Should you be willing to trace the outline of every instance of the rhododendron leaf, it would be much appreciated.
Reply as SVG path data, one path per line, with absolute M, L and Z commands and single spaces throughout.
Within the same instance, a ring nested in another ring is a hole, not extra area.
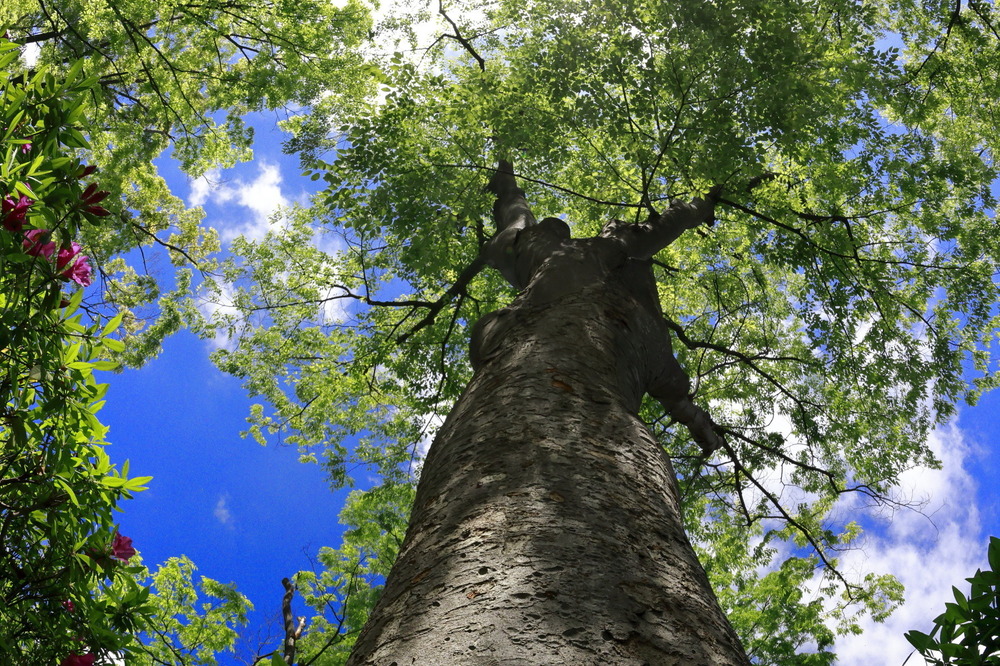
M 123 313 L 119 313 L 107 322 L 101 332 L 101 337 L 106 337 L 108 336 L 119 328 L 123 320 L 124 315 Z M 106 345 L 109 341 L 105 341 Z
M 146 485 L 154 478 L 151 476 L 145 476 L 143 477 L 133 477 L 128 479 L 123 485 L 126 490 L 133 491 L 137 491 L 146 490 Z

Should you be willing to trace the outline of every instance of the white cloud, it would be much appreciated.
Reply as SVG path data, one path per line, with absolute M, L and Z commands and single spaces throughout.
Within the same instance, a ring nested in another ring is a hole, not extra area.
M 425 458 L 433 441 L 436 436 L 438 431 L 444 423 L 445 417 L 439 414 L 434 413 L 426 414 L 421 417 L 422 424 L 421 433 L 421 438 L 417 444 L 417 457 L 421 462 Z
M 967 593 L 966 578 L 985 565 L 987 546 L 975 500 L 977 483 L 964 466 L 972 451 L 958 426 L 950 425 L 933 432 L 929 444 L 944 465 L 940 471 L 921 468 L 908 471 L 901 476 L 900 485 L 906 495 L 922 505 L 921 511 L 900 510 L 882 518 L 886 523 L 877 535 L 867 535 L 861 549 L 844 554 L 840 559 L 844 571 L 871 571 L 893 573 L 906 587 L 906 602 L 884 624 L 878 624 L 868 619 L 862 622 L 862 635 L 841 637 L 835 646 L 839 666 L 867 666 L 871 664 L 902 665 L 913 650 L 903 635 L 912 628 L 927 633 L 933 628 L 933 619 L 944 611 L 945 602 L 952 600 L 952 585 Z M 924 660 L 913 654 L 906 666 L 922 666 Z
M 21 55 L 24 65 L 29 68 L 35 67 L 40 54 L 40 48 L 39 44 L 34 42 L 26 44 L 22 47 Z
M 221 239 L 226 243 L 240 236 L 255 240 L 261 239 L 273 224 L 280 224 L 280 210 L 290 205 L 290 200 L 282 193 L 281 186 L 283 180 L 279 166 L 262 161 L 257 163 L 258 172 L 255 178 L 248 182 L 239 178 L 223 181 L 218 171 L 211 171 L 192 182 L 189 203 L 193 206 L 202 206 L 210 202 L 217 206 L 230 205 L 224 214 L 210 221 L 219 229 Z M 246 210 L 241 217 L 239 208 L 235 208 L 232 204 Z
M 220 174 L 218 170 L 210 170 L 200 177 L 193 180 L 191 184 L 191 191 L 188 200 L 189 206 L 203 206 L 208 200 L 213 191 L 221 187 L 219 183 Z
M 346 322 L 350 316 L 350 299 L 342 297 L 344 291 L 339 287 L 334 286 L 326 289 L 322 295 L 322 302 L 319 308 L 319 314 L 320 320 L 324 325 L 340 324 Z
M 221 495 L 218 499 L 214 508 L 213 513 L 214 517 L 224 526 L 232 528 L 233 524 L 233 517 L 228 505 L 229 495 Z

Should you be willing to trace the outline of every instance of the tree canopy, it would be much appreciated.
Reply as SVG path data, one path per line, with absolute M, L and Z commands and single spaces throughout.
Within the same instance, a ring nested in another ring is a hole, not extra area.
M 104 299 L 125 315 L 125 330 L 133 336 L 121 360 L 138 365 L 157 353 L 162 339 L 184 325 L 198 327 L 198 310 L 182 306 L 190 299 L 196 271 L 212 271 L 211 253 L 220 249 L 215 231 L 202 225 L 202 210 L 188 207 L 166 185 L 154 161 L 166 152 L 190 178 L 252 158 L 253 131 L 246 119 L 253 113 L 305 106 L 350 105 L 352 99 L 363 96 L 369 78 L 359 74 L 360 57 L 355 47 L 367 33 L 367 11 L 358 3 L 260 1 L 191 3 L 80 1 L 47 3 L 36 0 L 13 0 L 0 7 L 0 23 L 16 42 L 37 48 L 37 65 L 63 69 L 82 58 L 87 74 L 98 80 L 89 100 L 92 121 L 87 128 L 92 163 L 107 170 L 104 185 L 120 202 L 114 217 L 85 238 L 102 281 Z M 126 262 L 122 254 L 151 245 L 166 252 L 177 269 L 158 270 L 144 249 L 141 262 Z M 331 81 L 337 81 L 335 94 L 329 94 Z
M 250 432 L 262 440 L 277 432 L 327 469 L 334 485 L 346 484 L 359 463 L 378 469 L 390 490 L 364 515 L 383 515 L 370 540 L 392 540 L 406 511 L 404 487 L 415 475 L 427 436 L 472 374 L 466 355 L 469 330 L 478 317 L 511 302 L 513 289 L 485 267 L 481 251 L 492 234 L 487 184 L 499 159 L 510 160 L 535 209 L 567 221 L 574 236 L 592 236 L 611 218 L 638 224 L 678 199 L 718 192 L 715 224 L 683 235 L 654 257 L 662 309 L 676 339 L 673 350 L 693 381 L 693 397 L 720 426 L 727 445 L 709 457 L 651 401 L 642 411 L 675 463 L 685 501 L 688 530 L 726 610 L 759 663 L 830 663 L 833 632 L 855 630 L 858 610 L 883 618 L 901 599 L 898 584 L 876 571 L 855 579 L 836 569 L 836 552 L 856 539 L 860 528 L 836 511 L 859 496 L 894 502 L 893 486 L 904 469 L 936 462 L 926 442 L 929 429 L 995 385 L 996 265 L 1000 258 L 994 215 L 998 38 L 996 7 L 984 2 L 721 0 L 685 5 L 637 0 L 392 4 L 371 23 L 358 4 L 255 2 L 183 3 L 4 2 L 0 19 L 16 39 L 41 45 L 39 64 L 63 69 L 80 57 L 98 84 L 91 96 L 90 159 L 102 169 L 102 186 L 122 196 L 106 223 L 86 228 L 85 242 L 105 283 L 105 298 L 126 313 L 126 362 L 140 363 L 183 322 L 207 334 L 212 324 L 233 337 L 214 359 L 263 401 L 252 413 Z M 205 259 L 217 246 L 214 234 L 166 188 L 151 161 L 168 147 L 192 177 L 249 157 L 248 113 L 290 104 L 288 147 L 325 189 L 261 240 L 238 239 L 217 269 Z M 119 255 L 157 239 L 182 266 L 174 286 L 142 275 Z M 339 556 L 322 557 L 330 584 L 349 586 L 360 549 L 347 543 Z M 195 306 L 194 292 L 235 295 L 227 316 L 205 324 Z M 323 631 L 357 631 L 364 610 L 353 606 Z M 158 302 L 153 325 L 140 332 L 142 306 Z M 794 591 L 817 584 L 823 593 L 813 600 Z
M 376 40 L 397 45 L 377 59 L 383 89 L 359 115 L 341 114 L 334 133 L 305 153 L 309 170 L 328 185 L 309 211 L 295 214 L 288 229 L 237 247 L 226 277 L 244 305 L 233 346 L 217 353 L 218 362 L 271 404 L 252 415 L 259 432 L 280 431 L 342 480 L 349 460 L 374 463 L 392 477 L 419 455 L 423 431 L 446 410 L 471 373 L 464 353 L 469 325 L 513 298 L 510 288 L 484 268 L 480 251 L 490 235 L 490 197 L 482 191 L 500 157 L 512 161 L 535 211 L 566 220 L 575 236 L 594 235 L 609 218 L 640 223 L 675 199 L 721 189 L 714 226 L 681 237 L 655 257 L 662 307 L 676 338 L 675 353 L 694 381 L 694 397 L 722 428 L 728 446 L 708 459 L 655 404 L 645 410 L 680 472 L 690 533 L 752 656 L 764 663 L 825 663 L 834 631 L 856 631 L 857 608 L 883 618 L 901 599 L 898 584 L 875 571 L 852 579 L 836 569 L 836 552 L 856 539 L 860 528 L 835 511 L 855 495 L 893 502 L 893 486 L 902 470 L 935 462 L 926 440 L 930 428 L 995 384 L 990 350 L 996 323 L 993 132 L 990 85 L 998 65 L 994 7 L 983 3 L 704 2 L 679 10 L 668 3 L 551 1 L 400 9 L 376 27 Z M 823 600 L 788 592 L 813 582 L 821 565 Z M 784 539 L 793 545 L 767 575 L 758 572 L 776 556 Z M 820 655 L 793 656 L 811 642 Z M 349 451 L 346 436 L 362 437 Z

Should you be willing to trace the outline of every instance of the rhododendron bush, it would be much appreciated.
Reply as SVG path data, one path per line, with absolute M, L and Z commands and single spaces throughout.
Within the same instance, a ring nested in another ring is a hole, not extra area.
M 119 321 L 106 322 L 86 309 L 84 295 L 97 276 L 84 247 L 78 242 L 84 225 L 102 224 L 110 215 L 94 169 L 82 163 L 87 144 L 82 124 L 87 96 L 95 81 L 83 78 L 79 63 L 58 79 L 44 69 L 28 74 L 18 72 L 18 46 L 0 38 L 0 328 L 0 526 L 0 654 L 6 664 L 93 664 L 102 655 L 127 654 L 134 635 L 147 624 L 149 590 L 134 582 L 142 567 L 128 564 L 136 552 L 129 538 L 118 532 L 113 510 L 149 478 L 127 478 L 127 464 L 118 470 L 105 451 L 106 429 L 97 418 L 106 387 L 95 380 L 94 371 L 112 369 L 116 364 L 104 359 L 122 345 L 111 336 Z

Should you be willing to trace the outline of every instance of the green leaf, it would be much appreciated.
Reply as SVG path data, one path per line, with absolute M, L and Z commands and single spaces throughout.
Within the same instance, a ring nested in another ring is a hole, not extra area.
M 101 331 L 101 337 L 106 337 L 118 329 L 122 322 L 125 313 L 119 313 L 108 322 Z
M 146 484 L 150 482 L 153 478 L 152 476 L 144 476 L 140 477 L 133 477 L 121 486 L 127 490 L 136 492 L 148 489 L 147 488 Z
M 937 643 L 933 638 L 917 630 L 911 630 L 904 634 L 905 639 L 918 651 L 923 654 L 932 649 L 936 649 Z
M 14 187 L 17 192 L 26 196 L 34 200 L 35 195 L 31 190 L 25 183 L 19 180 L 14 183 Z
M 65 73 L 64 78 L 63 86 L 66 87 L 73 83 L 78 77 L 82 71 L 84 64 L 84 59 L 77 59 Z
M 63 318 L 68 320 L 79 308 L 83 298 L 83 290 L 76 290 L 70 294 L 68 305 L 67 303 L 63 310 Z

